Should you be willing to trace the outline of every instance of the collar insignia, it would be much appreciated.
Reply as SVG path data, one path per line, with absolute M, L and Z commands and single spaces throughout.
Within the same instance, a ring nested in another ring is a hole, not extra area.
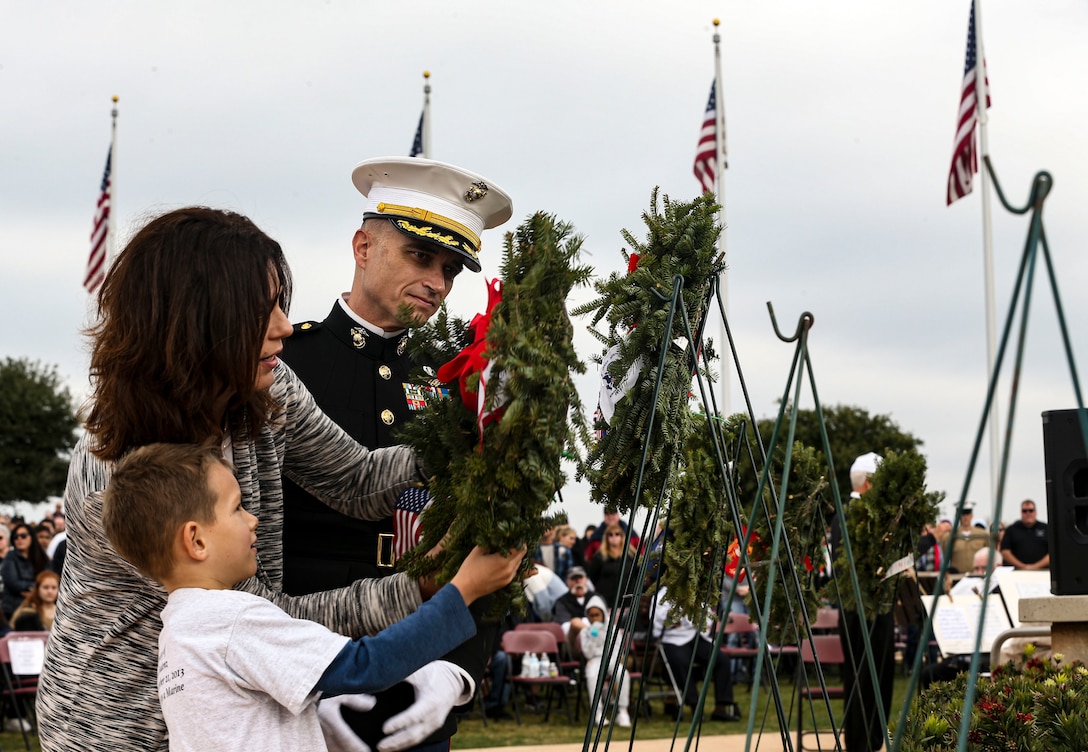
M 353 345 L 356 349 L 361 349 L 365 348 L 369 334 L 369 332 L 363 327 L 355 326 L 357 327 L 352 327 L 350 331 Z

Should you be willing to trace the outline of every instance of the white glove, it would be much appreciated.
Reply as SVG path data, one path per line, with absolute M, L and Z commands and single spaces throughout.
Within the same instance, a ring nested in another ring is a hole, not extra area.
M 366 694 L 354 694 L 323 698 L 318 702 L 317 711 L 321 727 L 329 752 L 371 752 L 369 746 L 358 737 L 344 719 L 340 709 L 345 707 L 360 712 L 370 711 L 376 705 L 376 697 Z
M 387 720 L 381 728 L 387 736 L 378 743 L 378 752 L 395 752 L 417 745 L 442 726 L 453 707 L 470 701 L 474 690 L 468 689 L 463 675 L 457 667 L 449 662 L 440 660 L 427 664 L 405 679 L 415 688 L 415 702 L 410 707 Z

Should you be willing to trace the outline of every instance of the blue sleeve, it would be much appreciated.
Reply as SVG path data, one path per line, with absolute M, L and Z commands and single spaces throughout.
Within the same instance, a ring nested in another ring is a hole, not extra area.
M 349 642 L 330 664 L 314 687 L 328 696 L 341 694 L 372 693 L 386 689 L 399 682 L 429 662 L 439 659 L 476 633 L 476 625 L 460 593 L 454 585 L 446 584 L 415 612 L 372 637 L 365 637 Z

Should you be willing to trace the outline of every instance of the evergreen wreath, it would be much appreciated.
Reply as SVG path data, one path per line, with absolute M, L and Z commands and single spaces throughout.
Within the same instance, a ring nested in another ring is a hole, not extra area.
M 726 553 L 735 537 L 729 511 L 728 500 L 711 433 L 711 426 L 705 416 L 693 415 L 693 430 L 684 447 L 680 472 L 670 495 L 668 517 L 668 542 L 663 548 L 661 582 L 668 590 L 669 601 L 673 604 L 676 616 L 685 616 L 702 631 L 709 602 L 715 604 L 722 589 L 722 576 Z M 725 450 L 733 443 L 744 416 L 736 415 L 720 426 Z
M 578 449 L 588 435 L 572 374 L 585 372 L 572 344 L 573 329 L 564 304 L 573 287 L 588 284 L 593 268 L 575 265 L 584 239 L 574 234 L 572 226 L 544 213 L 536 213 L 505 238 L 502 268 L 502 298 L 492 311 L 484 355 L 492 364 L 484 406 L 485 412 L 502 408 L 502 418 L 479 429 L 476 404 L 465 405 L 457 385 L 451 384 L 449 399 L 433 400 L 402 431 L 401 440 L 412 446 L 432 475 L 429 485 L 432 502 L 421 515 L 421 540 L 397 565 L 414 577 L 434 575 L 439 583 L 448 582 L 475 544 L 495 552 L 535 545 L 554 521 L 544 516 L 566 479 L 560 467 L 563 455 L 579 457 Z M 411 336 L 417 350 L 437 362 L 448 362 L 464 344 L 464 325 L 444 312 Z M 519 579 L 496 598 L 489 614 L 502 615 L 512 605 L 523 610 L 526 599 Z M 444 549 L 436 557 L 426 554 L 441 541 Z M 468 387 L 478 388 L 479 374 L 469 377 Z M 527 556 L 522 567 L 523 574 L 533 564 Z
M 764 606 L 766 587 L 770 580 L 770 567 L 777 567 L 771 595 L 769 612 L 762 614 L 768 625 L 768 640 L 773 644 L 796 644 L 803 635 L 801 610 L 807 614 L 810 621 L 816 617 L 821 600 L 816 577 L 823 562 L 826 543 L 826 522 L 833 507 L 828 497 L 827 467 L 822 452 L 795 441 L 791 455 L 789 481 L 781 513 L 782 535 L 776 562 L 771 560 L 774 532 L 779 516 L 771 490 L 764 488 L 763 503 L 757 504 L 748 524 L 752 530 L 748 553 L 754 586 L 748 597 L 750 607 L 756 602 L 761 610 Z M 777 493 L 785 452 L 780 449 L 774 455 L 768 483 L 774 483 Z M 787 540 L 793 563 L 792 571 L 786 553 Z
M 915 451 L 896 452 L 888 450 L 870 479 L 871 487 L 858 498 L 850 500 L 845 512 L 853 560 L 848 562 L 844 545 L 839 547 L 833 567 L 840 574 L 839 581 L 830 583 L 825 589 L 829 598 L 838 602 L 843 609 L 857 611 L 857 600 L 852 585 L 844 575 L 850 566 L 855 569 L 859 583 L 862 604 L 867 617 L 890 612 L 894 605 L 897 591 L 897 577 L 884 579 L 889 565 L 913 552 L 919 532 L 936 517 L 944 492 L 927 492 L 925 484 L 926 459 Z
M 676 277 L 683 278 L 681 305 L 694 332 L 698 331 L 706 311 L 711 285 L 725 267 L 723 256 L 715 247 L 721 230 L 716 222 L 719 207 L 710 193 L 684 204 L 662 196 L 663 212 L 658 205 L 658 189 L 653 189 L 650 209 L 642 215 L 649 234 L 644 242 L 638 241 L 628 229 L 621 233 L 634 252 L 623 254 L 633 268 L 624 276 L 614 272 L 608 278 L 593 285 L 599 297 L 573 310 L 574 315 L 593 314 L 590 332 L 605 345 L 604 352 L 619 351 L 608 367 L 608 375 L 619 384 L 638 362 L 642 366 L 626 396 L 619 400 L 609 424 L 597 417 L 594 428 L 603 433 L 579 474 L 591 482 L 593 498 L 601 503 L 612 504 L 625 513 L 637 504 L 652 509 L 672 478 L 678 456 L 692 430 L 688 402 L 695 363 L 689 351 L 683 311 L 678 310 L 669 329 L 668 316 Z M 641 498 L 635 499 L 643 448 L 649 445 Z M 659 399 L 654 403 L 654 390 L 662 348 L 666 349 Z M 609 324 L 606 334 L 593 329 L 604 319 Z M 706 359 L 714 357 L 709 343 L 704 346 Z M 652 432 L 647 429 L 652 416 L 654 423 Z M 603 355 L 594 359 L 601 364 Z

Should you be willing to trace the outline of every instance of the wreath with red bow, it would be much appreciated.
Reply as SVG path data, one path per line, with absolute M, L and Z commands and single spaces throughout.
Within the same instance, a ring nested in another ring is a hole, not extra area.
M 422 531 L 419 545 L 400 559 L 399 567 L 414 576 L 434 575 L 439 583 L 449 581 L 474 545 L 497 551 L 533 546 L 553 521 L 546 513 L 566 480 L 561 466 L 564 456 L 577 456 L 588 432 L 572 374 L 586 370 L 575 351 L 565 302 L 573 287 L 587 284 L 593 268 L 576 264 L 583 241 L 570 226 L 545 213 L 536 213 L 505 238 L 501 282 L 490 281 L 488 309 L 468 327 L 473 340 L 461 349 L 464 328 L 443 311 L 411 338 L 416 347 L 441 362 L 449 361 L 438 373 L 438 382 L 456 384 L 448 399 L 431 401 L 403 431 L 400 439 L 412 446 L 432 475 L 428 486 L 432 501 L 419 518 Z M 517 579 L 492 606 L 492 614 L 504 614 L 511 603 L 524 605 L 524 593 Z M 441 540 L 444 550 L 435 558 L 425 556 Z

